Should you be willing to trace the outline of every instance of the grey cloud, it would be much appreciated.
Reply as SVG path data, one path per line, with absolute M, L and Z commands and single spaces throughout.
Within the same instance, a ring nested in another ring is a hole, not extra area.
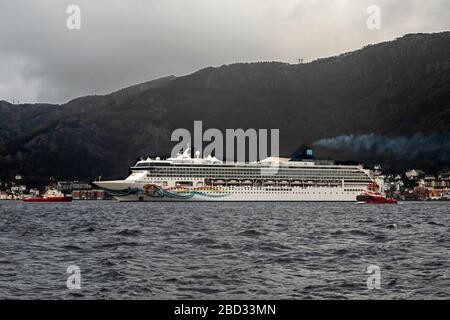
M 97 93 L 107 93 L 132 84 L 171 74 L 182 75 L 210 65 L 263 60 L 277 60 L 295 63 L 298 57 L 313 59 L 356 49 L 367 44 L 391 39 L 412 32 L 430 32 L 448 30 L 450 23 L 450 2 L 443 0 L 420 1 L 410 0 L 365 0 L 361 1 L 339 0 L 134 0 L 125 1 L 115 0 L 61 0 L 22 1 L 4 0 L 0 6 L 0 99 L 36 102 L 53 102 L 62 103 L 78 96 Z M 365 27 L 366 7 L 377 3 L 382 9 L 382 30 L 370 31 Z M 68 4 L 78 4 L 82 11 L 82 30 L 68 31 L 65 25 L 67 16 L 65 12 Z

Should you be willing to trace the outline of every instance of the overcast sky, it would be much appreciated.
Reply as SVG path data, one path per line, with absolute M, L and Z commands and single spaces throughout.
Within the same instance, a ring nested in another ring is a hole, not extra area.
M 27 102 L 42 102 L 63 103 L 82 95 L 108 93 L 127 86 L 171 74 L 178 75 L 188 74 L 204 67 L 240 62 L 263 61 L 279 61 L 296 63 L 298 58 L 313 59 L 337 54 L 359 48 L 367 44 L 390 40 L 407 33 L 420 32 L 434 32 L 450 30 L 450 0 L 162 0 L 0 0 L 0 100 Z M 69 30 L 66 26 L 67 15 L 66 10 L 71 3 L 81 7 L 81 30 Z M 366 25 L 367 15 L 366 10 L 369 5 L 378 5 L 381 10 L 381 30 L 369 30 Z

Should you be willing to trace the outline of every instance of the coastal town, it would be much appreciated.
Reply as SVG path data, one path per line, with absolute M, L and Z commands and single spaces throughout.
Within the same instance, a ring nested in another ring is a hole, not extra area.
M 446 201 L 450 200 L 450 171 L 440 173 L 436 175 L 430 175 L 419 169 L 413 169 L 400 174 L 392 175 L 394 174 L 386 175 L 384 179 L 384 189 L 387 197 L 393 198 L 400 201 Z M 72 181 L 62 181 L 54 182 L 42 189 L 29 187 L 24 183 L 24 177 L 18 174 L 12 180 L 0 180 L 0 200 L 21 200 L 28 197 L 36 197 L 47 191 L 51 188 L 55 188 L 60 192 L 66 195 L 71 196 L 73 200 L 112 200 L 111 196 L 103 190 L 94 188 L 92 184 L 88 182 Z
M 389 175 L 385 177 L 385 184 L 384 188 L 387 196 L 403 201 L 417 201 L 440 200 L 450 200 L 450 171 L 441 173 L 437 175 L 427 175 L 424 171 L 417 169 L 407 170 L 403 175 Z
M 0 181 L 0 200 L 21 200 L 32 197 L 37 197 L 51 189 L 55 189 L 63 194 L 71 196 L 73 200 L 110 200 L 112 199 L 104 190 L 94 189 L 91 184 L 87 182 L 71 181 L 63 181 L 53 182 L 41 190 L 40 188 L 29 188 L 24 182 L 24 177 L 20 175 L 16 175 L 14 179 L 10 181 Z

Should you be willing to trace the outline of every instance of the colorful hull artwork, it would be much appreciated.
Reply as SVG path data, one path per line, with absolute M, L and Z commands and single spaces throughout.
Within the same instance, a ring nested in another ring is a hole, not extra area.
M 131 188 L 124 190 L 119 191 L 115 190 L 107 190 L 107 192 L 113 196 L 122 197 L 132 195 L 145 195 L 149 196 L 153 198 L 168 198 L 172 199 L 185 200 L 193 198 L 195 196 L 200 196 L 210 198 L 216 198 L 225 197 L 229 195 L 227 192 L 215 187 L 198 187 L 188 188 L 184 187 L 174 188 L 169 188 L 165 189 L 157 185 L 153 184 L 145 184 L 142 189 L 140 188 Z

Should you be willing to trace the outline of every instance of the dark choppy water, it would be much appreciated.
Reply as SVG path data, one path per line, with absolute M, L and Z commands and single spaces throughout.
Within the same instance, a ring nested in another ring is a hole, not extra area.
M 65 204 L 35 204 L 0 200 L 0 298 L 48 298 L 52 299 L 81 298 L 109 299 L 117 298 L 172 299 L 178 298 L 227 299 L 262 299 L 357 298 L 450 299 L 450 203 L 405 203 L 385 206 L 330 203 L 238 203 L 224 204 L 202 203 L 120 203 L 113 201 L 98 202 L 82 201 Z M 365 269 L 370 263 L 381 267 L 381 289 L 367 290 Z M 81 290 L 68 290 L 66 286 L 66 268 L 74 264 L 81 268 Z

